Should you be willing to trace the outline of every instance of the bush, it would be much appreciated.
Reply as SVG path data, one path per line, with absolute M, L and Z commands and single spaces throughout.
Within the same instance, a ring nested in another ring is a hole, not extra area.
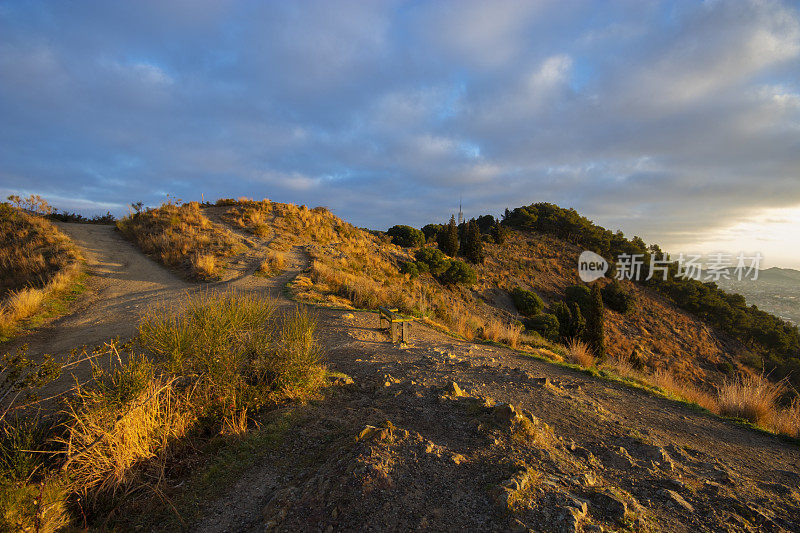
M 416 262 L 408 261 L 404 261 L 406 262 L 402 262 L 399 269 L 401 273 L 409 275 L 411 279 L 418 277 L 420 273 L 418 265 Z
M 425 272 L 430 272 L 433 276 L 438 276 L 445 272 L 450 266 L 450 259 L 447 258 L 441 250 L 434 248 L 422 248 L 415 253 L 415 258 L 418 264 L 418 269 L 420 273 Z
M 541 313 L 527 320 L 527 328 L 538 332 L 543 337 L 554 342 L 558 340 L 559 336 L 559 321 L 555 315 L 546 313 Z
M 441 224 L 427 224 L 421 230 L 424 235 L 427 242 L 434 242 L 439 234 L 445 226 Z
M 392 242 L 400 246 L 407 247 L 419 247 L 426 243 L 426 238 L 422 231 L 407 225 L 395 225 L 388 230 L 387 234 L 392 237 Z
M 465 284 L 469 285 L 474 284 L 477 280 L 476 274 L 472 268 L 464 262 L 459 260 L 452 260 L 448 269 L 440 275 L 439 280 L 445 284 Z
M 566 288 L 565 293 L 565 299 L 568 304 L 576 303 L 580 306 L 581 312 L 585 315 L 587 315 L 591 304 L 591 291 L 586 285 L 578 284 Z
M 520 288 L 515 288 L 511 294 L 515 305 L 521 314 L 529 317 L 534 316 L 541 312 L 544 306 L 544 303 L 538 295 L 531 291 Z
M 614 280 L 602 289 L 603 302 L 608 308 L 623 314 L 627 313 L 632 309 L 635 302 L 635 296 L 630 292 L 623 288 L 621 284 L 616 280 Z

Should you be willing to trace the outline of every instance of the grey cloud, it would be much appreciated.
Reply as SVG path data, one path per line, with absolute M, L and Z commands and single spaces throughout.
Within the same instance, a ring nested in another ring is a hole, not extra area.
M 765 207 L 800 205 L 800 14 L 790 2 L 692 2 L 603 3 L 442 2 L 415 4 L 388 2 L 283 2 L 5 3 L 0 12 L 0 193 L 40 193 L 64 208 L 123 212 L 128 201 L 158 203 L 166 192 L 188 199 L 247 195 L 328 207 L 358 225 L 384 228 L 392 224 L 444 221 L 456 207 L 461 193 L 470 216 L 543 200 L 575 207 L 598 222 L 655 240 L 674 240 L 700 228 L 720 226 Z

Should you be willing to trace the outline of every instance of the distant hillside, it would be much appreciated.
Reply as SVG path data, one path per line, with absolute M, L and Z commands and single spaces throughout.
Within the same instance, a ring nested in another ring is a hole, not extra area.
M 717 284 L 724 290 L 731 293 L 738 293 L 744 296 L 749 304 L 755 305 L 761 309 L 776 315 L 795 324 L 800 324 L 800 271 L 786 268 L 773 267 L 759 272 L 758 280 L 722 280 Z

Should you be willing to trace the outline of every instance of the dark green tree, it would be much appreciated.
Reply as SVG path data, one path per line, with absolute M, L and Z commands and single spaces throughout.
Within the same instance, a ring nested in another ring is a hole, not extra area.
M 504 244 L 508 233 L 508 229 L 502 225 L 496 219 L 490 233 L 494 240 L 496 244 L 500 245 Z
M 556 301 L 551 307 L 551 312 L 559 320 L 559 337 L 563 340 L 569 339 L 571 332 L 571 314 L 568 305 L 563 301 Z
M 579 305 L 575 302 L 573 302 L 570 308 L 570 323 L 568 335 L 572 338 L 581 338 L 585 332 L 586 326 L 586 320 L 583 316 Z
M 392 239 L 393 243 L 403 247 L 418 247 L 424 244 L 426 240 L 422 231 L 407 225 L 396 225 L 388 229 L 387 233 Z
M 603 361 L 605 357 L 604 318 L 604 309 L 601 291 L 599 286 L 596 282 L 591 289 L 591 298 L 589 307 L 589 311 L 586 322 L 585 340 L 589 345 L 598 361 Z
M 421 228 L 427 242 L 432 242 L 436 239 L 438 235 L 445 226 L 446 225 L 440 224 L 435 224 L 431 223 L 433 224 L 428 224 Z
M 468 261 L 474 264 L 478 264 L 483 263 L 484 259 L 483 249 L 483 245 L 480 231 L 475 219 L 471 219 L 468 224 L 465 237 L 463 252 Z
M 439 249 L 447 255 L 454 258 L 458 253 L 459 247 L 459 234 L 458 227 L 455 220 L 455 217 L 451 215 L 451 218 L 449 223 L 439 234 L 437 242 Z

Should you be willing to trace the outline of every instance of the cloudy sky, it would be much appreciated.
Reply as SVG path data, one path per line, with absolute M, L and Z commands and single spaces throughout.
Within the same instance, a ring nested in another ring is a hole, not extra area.
M 123 213 L 131 201 L 159 204 L 167 193 L 187 200 L 245 196 L 324 206 L 357 225 L 381 229 L 397 223 L 417 225 L 447 219 L 462 195 L 466 215 L 500 214 L 503 209 L 544 200 L 575 208 L 602 225 L 660 243 L 672 251 L 762 251 L 770 265 L 800 267 L 800 11 L 796 2 L 750 1 L 663 2 L 640 0 L 616 2 L 548 1 L 357 2 L 107 1 L 0 2 L 0 195 L 39 193 L 59 208 Z

